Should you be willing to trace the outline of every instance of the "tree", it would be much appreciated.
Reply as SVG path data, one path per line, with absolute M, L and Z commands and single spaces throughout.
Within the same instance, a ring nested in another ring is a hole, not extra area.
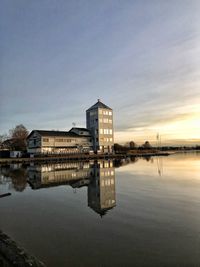
M 125 146 L 115 143 L 114 146 L 114 151 L 116 152 L 123 153 L 127 152 L 129 148 Z
M 147 141 L 141 146 L 145 149 L 151 149 L 152 147 L 149 142 L 150 141 Z
M 11 145 L 12 149 L 24 151 L 26 150 L 26 139 L 29 133 L 25 126 L 23 124 L 19 124 L 21 125 L 17 125 L 14 129 L 12 129 L 9 131 L 11 136 Z
M 8 140 L 8 136 L 6 134 L 2 134 L 1 136 L 0 134 L 0 148 L 3 147 L 3 143 L 7 138 Z
M 136 143 L 132 141 L 130 141 L 129 145 L 130 149 L 135 149 L 136 147 Z

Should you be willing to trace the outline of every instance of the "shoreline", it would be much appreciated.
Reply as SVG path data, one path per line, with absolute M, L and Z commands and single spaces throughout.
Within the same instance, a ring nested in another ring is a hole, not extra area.
M 36 258 L 35 256 L 31 255 L 28 253 L 20 246 L 8 236 L 0 230 L 0 255 L 2 255 L 2 260 L 5 259 L 5 262 L 9 264 L 9 266 L 32 267 L 45 267 L 45 264 Z
M 27 158 L 0 158 L 0 164 L 20 163 L 25 163 L 44 162 L 58 162 L 65 161 L 70 160 L 68 161 L 75 160 L 80 160 L 78 161 L 87 160 L 98 160 L 102 159 L 106 160 L 113 159 L 121 159 L 129 157 L 141 157 L 160 156 L 168 156 L 172 154 L 173 153 L 165 152 L 149 152 L 147 153 L 138 153 L 110 154 L 111 155 L 103 154 L 98 154 L 88 155 L 84 154 L 60 155 L 51 155 L 41 157 Z

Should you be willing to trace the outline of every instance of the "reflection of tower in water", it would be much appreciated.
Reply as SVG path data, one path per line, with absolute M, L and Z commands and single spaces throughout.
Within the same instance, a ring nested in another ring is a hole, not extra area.
M 115 189 L 115 170 L 113 166 L 113 161 L 102 161 L 96 162 L 92 161 L 88 162 L 72 162 L 49 164 L 44 164 L 33 166 L 29 166 L 28 171 L 28 182 L 32 189 L 37 189 L 49 187 L 53 187 L 61 185 L 69 185 L 73 188 L 74 192 L 77 192 L 77 189 L 87 185 L 88 189 L 87 191 L 88 201 L 88 206 L 96 212 L 102 216 L 109 210 L 113 208 L 116 204 Z
M 102 161 L 95 163 L 93 169 L 92 167 L 93 177 L 88 187 L 88 206 L 98 213 L 101 217 L 106 214 L 106 212 L 114 207 L 115 207 L 116 203 L 115 182 L 115 172 L 112 161 Z

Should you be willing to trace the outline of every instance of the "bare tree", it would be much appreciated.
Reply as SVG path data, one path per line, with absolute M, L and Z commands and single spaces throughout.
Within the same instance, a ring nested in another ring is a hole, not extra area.
M 26 149 L 26 139 L 29 133 L 25 126 L 23 124 L 19 124 L 21 125 L 18 125 L 13 129 L 10 130 L 11 142 L 12 149 L 25 151 Z
M 6 134 L 1 134 L 0 137 L 0 148 L 4 148 L 3 147 L 4 140 L 5 142 L 8 138 L 8 135 Z

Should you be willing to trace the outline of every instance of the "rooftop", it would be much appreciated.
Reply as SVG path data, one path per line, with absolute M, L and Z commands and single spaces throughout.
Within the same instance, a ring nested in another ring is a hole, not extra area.
M 98 99 L 97 103 L 96 103 L 88 109 L 86 110 L 88 111 L 93 109 L 102 108 L 112 110 L 112 109 L 100 101 L 100 99 Z
M 47 130 L 34 130 L 29 134 L 28 138 L 33 132 L 37 132 L 42 136 L 53 136 L 68 137 L 79 137 L 81 136 L 73 132 L 63 131 Z
M 90 132 L 87 128 L 73 127 L 69 130 L 72 131 L 74 129 L 76 129 L 80 131 L 85 131 Z

